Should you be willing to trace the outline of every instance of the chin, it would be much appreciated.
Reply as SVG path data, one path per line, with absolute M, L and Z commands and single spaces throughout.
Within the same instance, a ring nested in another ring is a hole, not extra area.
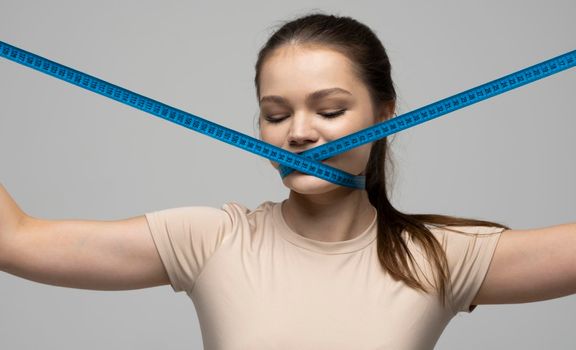
M 284 185 L 290 189 L 300 194 L 310 195 L 315 194 L 321 194 L 332 191 L 341 187 L 341 186 L 334 184 L 330 182 L 317 177 L 302 173 L 298 172 L 293 172 L 284 178 L 283 181 Z

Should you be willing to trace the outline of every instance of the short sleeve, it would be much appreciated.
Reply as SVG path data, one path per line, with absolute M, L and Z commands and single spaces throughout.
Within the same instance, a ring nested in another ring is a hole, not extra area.
M 175 292 L 185 291 L 190 292 L 196 280 L 206 263 L 215 252 L 232 229 L 232 223 L 229 215 L 225 210 L 204 206 L 191 206 L 166 209 L 145 214 L 153 240 L 170 280 L 171 286 Z
M 443 228 L 444 233 L 442 245 L 446 252 L 449 268 L 450 268 L 452 297 L 453 313 L 464 312 L 470 313 L 475 309 L 477 305 L 471 305 L 479 290 L 486 276 L 500 237 L 505 228 L 490 226 L 452 226 Z

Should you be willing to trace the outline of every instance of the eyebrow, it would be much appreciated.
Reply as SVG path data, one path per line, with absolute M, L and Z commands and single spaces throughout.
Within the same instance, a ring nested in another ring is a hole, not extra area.
M 309 103 L 323 98 L 329 95 L 340 93 L 344 93 L 349 95 L 353 95 L 348 91 L 339 87 L 330 88 L 314 91 L 306 96 L 306 102 Z M 275 103 L 287 105 L 287 101 L 283 97 L 275 95 L 270 95 L 260 98 L 260 105 L 264 102 L 275 102 Z

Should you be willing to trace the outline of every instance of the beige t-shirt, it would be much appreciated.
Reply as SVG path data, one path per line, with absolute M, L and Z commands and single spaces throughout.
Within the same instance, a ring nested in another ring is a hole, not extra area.
M 181 207 L 146 213 L 152 236 L 175 292 L 185 291 L 195 305 L 206 350 L 264 349 L 319 350 L 432 349 L 450 320 L 459 312 L 470 312 L 476 307 L 470 304 L 478 291 L 487 271 L 501 233 L 505 229 L 494 227 L 466 226 L 443 228 L 428 226 L 446 251 L 451 273 L 450 303 L 444 309 L 435 293 L 427 294 L 411 289 L 402 282 L 395 281 L 382 269 L 376 253 L 376 219 L 358 236 L 348 241 L 328 242 L 309 239 L 293 231 L 283 219 L 280 202 L 266 201 L 253 210 L 235 202 L 225 203 L 220 209 L 206 206 Z M 430 272 L 421 251 L 408 239 L 409 246 L 425 274 Z

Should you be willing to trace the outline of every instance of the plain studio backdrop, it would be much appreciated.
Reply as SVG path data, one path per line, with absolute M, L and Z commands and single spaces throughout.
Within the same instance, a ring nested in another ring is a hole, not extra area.
M 199 2 L 187 1 L 0 1 L 0 40 L 255 137 L 258 108 L 253 81 L 257 51 L 279 22 L 316 10 L 353 17 L 373 28 L 388 50 L 399 97 L 399 115 L 576 48 L 575 1 L 378 1 Z M 116 220 L 166 208 L 200 205 L 218 207 L 231 200 L 253 208 L 265 200 L 282 201 L 289 193 L 268 160 L 12 62 L 0 58 L 0 180 L 26 213 L 38 218 Z M 501 222 L 515 229 L 537 228 L 576 221 L 576 101 L 576 69 L 569 70 L 395 134 L 392 150 L 396 166 L 393 204 L 404 212 L 446 214 Z M 201 349 L 201 334 L 194 307 L 184 292 L 175 294 L 169 286 L 117 292 L 74 289 L 45 285 L 0 272 L 0 349 Z M 505 305 L 481 305 L 470 315 L 461 313 L 452 320 L 437 344 L 437 349 L 576 349 L 576 296 L 534 303 Z

